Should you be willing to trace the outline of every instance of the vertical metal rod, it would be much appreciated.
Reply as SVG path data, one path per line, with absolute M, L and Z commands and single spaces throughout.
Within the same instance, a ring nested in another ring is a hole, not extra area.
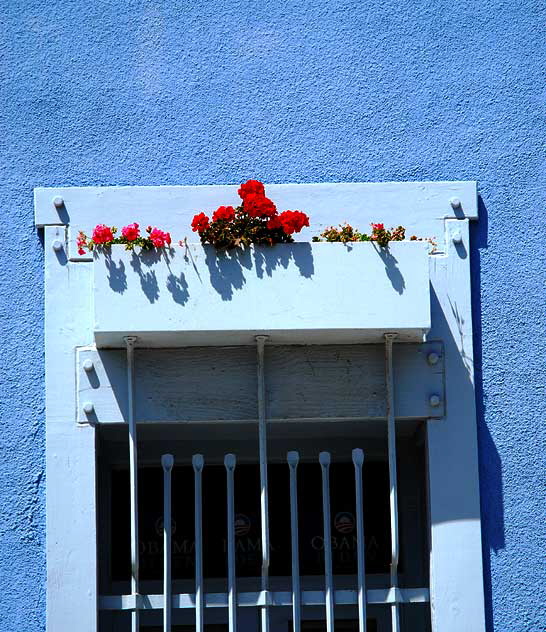
M 391 528 L 391 566 L 390 579 L 392 588 L 398 588 L 399 537 L 398 520 L 397 462 L 396 449 L 396 433 L 394 409 L 394 387 L 393 364 L 393 342 L 396 337 L 394 333 L 385 334 L 385 356 L 386 390 L 387 396 L 386 401 L 388 444 L 389 474 L 390 482 L 390 506 Z M 399 603 L 395 601 L 391 604 L 392 632 L 399 632 L 400 627 L 399 618 Z
M 299 563 L 298 520 L 297 472 L 297 468 L 299 461 L 299 455 L 297 451 L 291 451 L 287 453 L 287 460 L 290 471 L 290 500 L 291 522 L 291 544 L 292 566 L 292 599 L 293 621 L 293 632 L 300 632 L 301 624 L 301 593 Z
M 224 460 L 227 477 L 227 541 L 228 563 L 228 626 L 229 632 L 236 632 L 237 623 L 236 604 L 236 593 L 235 528 L 234 493 L 234 471 L 236 464 L 236 458 L 234 454 L 226 454 Z
M 130 495 L 131 527 L 131 592 L 135 600 L 135 608 L 131 614 L 131 632 L 139 632 L 139 546 L 138 523 L 138 456 L 137 431 L 134 410 L 134 348 L 137 338 L 129 335 L 125 340 L 127 352 L 128 409 L 129 453 Z
M 363 494 L 362 471 L 364 459 L 364 452 L 360 449 L 354 449 L 352 452 L 352 458 L 355 470 L 355 490 L 357 541 L 358 594 L 359 632 L 366 632 L 366 596 L 365 573 L 365 545 L 364 530 L 363 507 Z
M 171 477 L 174 460 L 173 454 L 164 454 L 161 458 L 164 476 L 164 501 L 163 522 L 164 544 L 164 601 L 163 608 L 164 612 L 163 621 L 163 632 L 171 632 L 172 589 L 171 576 L 171 548 L 172 532 L 171 527 L 172 523 L 171 508 Z
M 330 506 L 329 469 L 331 460 L 329 452 L 321 452 L 319 455 L 319 460 L 322 472 L 323 521 L 324 549 L 325 579 L 325 598 L 326 620 L 326 632 L 334 632 L 334 592 L 332 566 L 332 552 Z
M 204 627 L 204 599 L 203 576 L 202 526 L 202 472 L 204 465 L 204 457 L 200 454 L 195 454 L 192 458 L 192 463 L 194 471 L 194 486 L 195 520 L 194 524 L 195 534 L 195 614 L 196 625 L 195 628 L 196 632 L 203 632 Z
M 268 336 L 256 336 L 257 347 L 258 397 L 258 417 L 261 496 L 261 533 L 262 555 L 261 580 L 261 588 L 264 599 L 264 604 L 261 608 L 261 632 L 269 632 L 269 622 L 268 601 L 270 552 L 269 535 L 268 492 L 267 463 L 267 439 L 265 393 L 264 348 Z

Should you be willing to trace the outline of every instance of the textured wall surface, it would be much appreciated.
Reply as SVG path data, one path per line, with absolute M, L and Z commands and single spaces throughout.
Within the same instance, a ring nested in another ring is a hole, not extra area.
M 44 484 L 43 283 L 41 242 L 33 227 L 32 191 L 34 186 L 234 183 L 250 177 L 279 182 L 479 179 L 482 198 L 480 223 L 473 227 L 474 298 L 485 572 L 488 627 L 496 632 L 539 631 L 546 627 L 543 563 L 544 531 L 544 293 L 544 139 L 546 130 L 544 76 L 544 3 L 532 0 L 430 1 L 280 0 L 161 1 L 43 1 L 2 2 L 0 27 L 2 153 L 0 191 L 3 226 L 1 234 L 0 525 L 0 630 L 33 632 L 45 628 Z

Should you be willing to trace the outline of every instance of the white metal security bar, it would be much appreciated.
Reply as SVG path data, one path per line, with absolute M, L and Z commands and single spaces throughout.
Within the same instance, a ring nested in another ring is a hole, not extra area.
M 164 454 L 161 459 L 164 475 L 164 511 L 163 522 L 164 544 L 163 552 L 164 562 L 164 613 L 163 632 L 171 632 L 172 587 L 171 580 L 171 546 L 172 532 L 171 509 L 171 475 L 174 462 L 174 456 L 169 454 Z
M 224 460 L 227 476 L 227 541 L 228 563 L 228 622 L 229 632 L 236 632 L 237 625 L 236 600 L 236 580 L 235 557 L 235 523 L 234 500 L 234 472 L 236 464 L 236 457 L 232 454 L 227 454 Z
M 334 628 L 334 588 L 333 583 L 332 560 L 331 518 L 330 513 L 329 469 L 331 460 L 329 452 L 321 452 L 319 456 L 319 462 L 321 466 L 322 474 L 323 525 L 324 541 L 325 592 L 325 600 L 326 624 L 327 632 L 333 632 Z
M 385 334 L 385 370 L 387 399 L 386 403 L 388 442 L 388 453 L 390 488 L 391 547 L 391 570 L 390 575 L 391 587 L 394 591 L 398 591 L 398 572 L 399 550 L 398 525 L 398 501 L 397 478 L 396 433 L 394 410 L 394 387 L 393 364 L 393 344 L 396 333 Z M 392 626 L 392 632 L 399 632 L 400 628 L 399 615 L 399 603 L 396 601 L 391 604 Z
M 264 594 L 264 603 L 261 609 L 261 632 L 269 632 L 268 592 L 270 555 L 269 530 L 268 491 L 267 466 L 267 431 L 266 422 L 265 389 L 264 348 L 267 336 L 256 336 L 257 347 L 258 409 L 259 442 L 260 475 L 261 497 L 260 509 L 261 513 L 261 539 L 262 547 L 261 589 Z
M 203 632 L 204 628 L 204 597 L 203 574 L 203 558 L 202 535 L 202 472 L 204 465 L 204 457 L 200 454 L 195 454 L 192 459 L 192 463 L 194 471 L 194 489 L 195 517 L 194 526 L 195 532 L 194 536 L 195 540 L 195 604 L 196 626 L 196 632 Z
M 300 632 L 301 626 L 301 594 L 299 564 L 299 544 L 297 490 L 297 466 L 299 462 L 299 454 L 295 451 L 291 451 L 287 453 L 287 460 L 290 470 L 290 502 L 291 524 L 291 551 L 292 573 L 292 600 L 293 622 L 293 632 Z
M 357 562 L 358 584 L 358 602 L 359 624 L 359 632 L 366 632 L 366 599 L 365 576 L 365 547 L 364 530 L 362 470 L 364 459 L 364 452 L 360 449 L 354 449 L 352 452 L 352 458 L 355 470 L 355 493 L 357 541 Z
M 137 337 L 129 336 L 125 338 L 127 353 L 128 411 L 129 450 L 130 491 L 131 559 L 131 593 L 138 602 L 139 588 L 139 550 L 138 545 L 139 541 L 138 532 L 138 453 L 137 430 L 134 412 L 134 348 Z M 131 612 L 131 626 L 132 632 L 139 632 L 139 611 L 138 607 Z

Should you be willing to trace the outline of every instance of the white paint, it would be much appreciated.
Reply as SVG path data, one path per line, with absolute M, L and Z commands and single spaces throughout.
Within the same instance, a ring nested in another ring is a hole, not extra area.
M 172 255 L 149 253 L 138 256 L 120 246 L 113 246 L 111 253 L 97 254 L 94 264 L 95 339 L 99 347 L 121 347 L 124 336 L 137 334 L 140 347 L 252 344 L 255 334 L 269 335 L 273 344 L 307 343 L 326 344 L 380 341 L 385 332 L 396 332 L 400 341 L 421 341 L 430 327 L 430 300 L 427 245 L 420 242 L 392 243 L 387 250 L 370 243 L 343 244 L 339 243 L 287 244 L 218 253 L 212 246 L 191 245 L 173 250 Z

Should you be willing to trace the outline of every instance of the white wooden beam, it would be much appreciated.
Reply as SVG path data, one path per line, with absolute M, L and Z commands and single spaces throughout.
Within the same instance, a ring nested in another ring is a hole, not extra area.
M 137 421 L 156 422 L 255 421 L 257 417 L 255 351 L 253 347 L 229 348 L 208 347 L 170 350 L 136 349 L 135 384 Z M 268 371 L 267 388 L 268 420 L 273 421 L 311 419 L 382 419 L 386 418 L 383 345 L 280 347 L 268 345 Z M 417 345 L 397 344 L 394 361 L 395 415 L 397 419 L 441 418 L 444 410 L 444 351 L 440 341 Z M 85 423 L 89 418 L 82 409 L 83 402 L 93 402 L 95 419 L 98 423 L 122 423 L 127 419 L 125 363 L 124 353 L 117 351 L 97 351 L 92 348 L 85 348 L 78 351 L 78 420 Z M 436 393 L 440 398 L 438 405 L 432 406 L 429 398 Z M 92 370 L 85 370 L 86 361 L 93 364 Z M 295 387 L 293 378 L 296 374 L 299 386 Z
M 75 621 L 85 621 L 85 629 L 95 630 L 97 625 L 96 475 L 95 426 L 87 424 L 77 425 L 75 418 L 75 348 L 91 338 L 91 278 L 85 266 L 74 268 L 68 264 L 64 244 L 64 227 L 47 227 L 45 231 L 45 297 L 46 317 L 45 340 L 46 392 L 46 531 L 47 566 L 47 601 L 46 608 L 47 630 L 72 630 Z M 61 249 L 52 248 L 55 241 L 61 241 Z
M 433 288 L 432 314 L 433 326 L 431 335 L 441 338 L 445 345 L 446 399 L 446 416 L 441 424 L 429 424 L 427 442 L 428 453 L 431 557 L 430 561 L 431 589 L 431 611 L 434 631 L 449 632 L 484 632 L 485 626 L 477 442 L 473 361 L 468 220 L 450 220 L 447 227 L 449 249 L 446 257 L 431 258 L 431 281 Z M 458 232 L 455 241 L 449 237 Z

